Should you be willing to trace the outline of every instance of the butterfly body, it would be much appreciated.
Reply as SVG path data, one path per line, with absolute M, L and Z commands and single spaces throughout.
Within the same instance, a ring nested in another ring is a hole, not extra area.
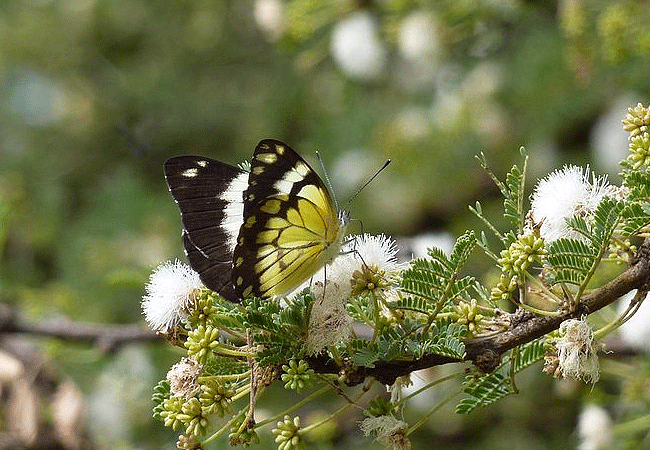
M 292 149 L 282 142 L 266 139 L 257 145 L 251 161 L 250 173 L 207 157 L 183 156 L 172 158 L 165 163 L 165 174 L 170 190 L 180 209 L 183 226 L 183 242 L 190 264 L 199 274 L 206 287 L 218 292 L 228 300 L 237 301 L 248 296 L 267 297 L 286 294 L 309 278 L 324 265 L 332 261 L 339 253 L 347 222 L 346 214 L 340 214 L 326 186 L 310 166 Z

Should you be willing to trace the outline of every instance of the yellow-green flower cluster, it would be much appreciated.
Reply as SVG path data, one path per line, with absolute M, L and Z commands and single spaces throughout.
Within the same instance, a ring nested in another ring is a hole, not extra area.
M 496 286 L 491 290 L 491 301 L 496 302 L 502 301 L 506 301 L 512 299 L 513 293 L 517 290 L 519 281 L 519 277 L 515 275 L 511 277 L 505 274 L 501 274 L 500 279 Z
M 634 169 L 638 169 L 642 167 L 650 167 L 650 136 L 647 132 L 630 138 L 629 141 L 629 153 L 627 159 Z
M 199 396 L 199 400 L 206 415 L 216 414 L 221 418 L 226 412 L 231 414 L 230 406 L 235 390 L 231 383 L 221 383 L 215 380 L 210 379 L 201 385 L 201 392 Z
M 165 400 L 163 404 L 164 409 L 160 414 L 164 421 L 164 425 L 176 430 L 183 426 L 185 427 L 185 435 L 191 435 L 200 436 L 205 434 L 208 424 L 208 420 L 204 413 L 198 398 L 194 397 L 186 401 L 179 397 L 172 397 Z
M 538 260 L 547 253 L 545 249 L 545 241 L 539 234 L 539 230 L 535 230 L 519 235 L 515 241 L 506 249 L 501 252 L 498 262 L 502 269 L 502 273 L 499 281 L 495 287 L 491 289 L 491 300 L 496 301 L 507 300 L 512 299 L 512 294 L 517 290 L 519 282 L 524 279 L 522 275 L 528 268 L 532 262 Z
M 469 337 L 474 336 L 481 327 L 484 317 L 478 311 L 477 299 L 473 299 L 469 302 L 463 301 L 459 302 L 455 308 L 458 315 L 457 323 L 467 326 Z
M 373 293 L 378 294 L 383 289 L 387 288 L 391 285 L 391 281 L 388 279 L 386 271 L 382 269 L 375 263 L 371 263 L 368 265 L 363 265 L 361 270 L 356 270 L 353 272 L 351 282 L 353 295 L 367 295 Z
M 284 420 L 277 423 L 277 428 L 272 429 L 272 433 L 276 435 L 275 441 L 278 445 L 278 450 L 289 450 L 300 449 L 304 447 L 304 441 L 301 436 L 300 431 L 300 418 L 297 416 L 292 419 L 289 415 L 285 415 Z
M 300 392 L 305 389 L 311 387 L 313 380 L 314 371 L 303 359 L 298 362 L 294 359 L 290 360 L 288 365 L 283 365 L 282 368 L 285 373 L 280 376 L 285 385 L 284 384 L 285 389 L 291 389 Z
M 247 427 L 242 427 L 243 421 L 246 420 L 246 414 L 242 411 L 231 424 L 229 436 L 229 442 L 231 446 L 241 445 L 243 446 L 247 446 L 251 444 L 259 444 L 260 440 L 258 435 L 255 430 Z
M 498 263 L 502 268 L 502 271 L 511 276 L 523 273 L 530 265 L 534 261 L 547 253 L 544 247 L 544 239 L 539 236 L 539 232 L 535 232 L 523 234 L 518 236 L 516 241 L 511 244 L 508 249 L 501 251 Z
M 181 434 L 177 441 L 177 448 L 180 450 L 203 450 L 203 445 L 198 441 L 194 435 Z
M 213 293 L 210 291 L 203 289 L 197 296 L 194 304 L 190 307 L 190 311 L 187 319 L 193 328 L 201 325 L 205 326 L 211 322 L 212 318 L 217 311 L 217 309 L 214 304 Z
M 630 133 L 630 139 L 634 137 L 639 136 L 648 132 L 648 127 L 650 124 L 650 109 L 645 107 L 639 102 L 635 108 L 628 108 L 628 113 L 622 121 L 624 130 Z
M 644 106 L 639 102 L 635 108 L 628 108 L 628 113 L 622 121 L 623 127 L 629 134 L 629 153 L 627 160 L 635 170 L 643 167 L 650 167 L 650 135 L 648 128 L 650 124 L 650 108 Z
M 205 364 L 208 355 L 212 353 L 214 349 L 220 345 L 219 340 L 219 329 L 209 326 L 200 325 L 194 330 L 189 332 L 185 345 L 188 351 L 188 356 L 193 357 L 196 362 L 203 364 Z

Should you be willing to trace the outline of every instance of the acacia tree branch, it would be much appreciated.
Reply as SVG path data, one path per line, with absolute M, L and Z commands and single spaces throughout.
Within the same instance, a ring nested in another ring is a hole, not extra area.
M 393 384 L 396 378 L 417 370 L 450 363 L 470 361 L 482 371 L 488 373 L 492 371 L 499 365 L 501 357 L 505 352 L 518 346 L 532 341 L 558 328 L 563 321 L 584 316 L 603 308 L 634 289 L 650 290 L 650 238 L 646 238 L 637 252 L 635 260 L 627 270 L 603 286 L 583 296 L 575 309 L 559 316 L 541 316 L 525 311 L 514 315 L 510 330 L 491 336 L 465 340 L 466 356 L 462 359 L 432 354 L 414 361 L 376 361 L 373 368 L 363 367 L 340 368 L 327 355 L 317 355 L 308 359 L 309 364 L 317 373 L 342 373 L 346 383 L 350 385 L 357 385 L 370 375 L 384 384 Z
M 160 340 L 156 333 L 139 324 L 117 325 L 109 325 L 75 322 L 67 320 L 29 321 L 22 318 L 11 308 L 6 305 L 0 305 L 0 334 L 7 334 L 14 333 L 57 338 L 62 340 L 94 342 L 100 350 L 108 352 L 115 350 L 119 346 L 132 342 L 138 342 Z
M 392 384 L 397 377 L 422 369 L 450 363 L 471 362 L 481 370 L 489 373 L 497 367 L 503 354 L 507 351 L 520 345 L 530 342 L 558 328 L 563 321 L 584 316 L 603 308 L 633 289 L 650 290 L 650 238 L 647 238 L 637 252 L 635 260 L 628 269 L 603 286 L 583 296 L 579 304 L 574 310 L 556 317 L 541 316 L 522 310 L 514 315 L 510 329 L 492 336 L 465 340 L 466 356 L 462 359 L 432 354 L 410 361 L 377 361 L 373 367 L 340 366 L 332 359 L 324 354 L 315 355 L 307 358 L 309 365 L 316 373 L 339 373 L 343 376 L 345 383 L 352 386 L 361 383 L 367 377 L 372 377 L 385 384 Z M 103 351 L 110 351 L 121 345 L 131 342 L 153 341 L 161 339 L 156 333 L 138 324 L 126 325 L 106 325 L 82 323 L 67 321 L 30 322 L 20 318 L 12 309 L 5 305 L 0 305 L 0 334 L 18 333 L 58 338 L 64 340 L 94 342 Z

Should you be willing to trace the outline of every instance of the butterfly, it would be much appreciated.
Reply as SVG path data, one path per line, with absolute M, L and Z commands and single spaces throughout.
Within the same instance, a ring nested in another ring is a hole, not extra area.
M 286 144 L 276 140 L 266 139 L 257 144 L 248 171 L 203 156 L 180 156 L 171 158 L 164 163 L 164 172 L 170 191 L 180 210 L 183 227 L 182 242 L 191 267 L 198 272 L 204 285 L 230 301 L 237 302 L 249 296 L 264 298 L 286 294 L 314 275 L 320 268 L 329 263 L 339 254 L 348 221 L 347 215 L 339 211 L 328 188 L 308 163 Z

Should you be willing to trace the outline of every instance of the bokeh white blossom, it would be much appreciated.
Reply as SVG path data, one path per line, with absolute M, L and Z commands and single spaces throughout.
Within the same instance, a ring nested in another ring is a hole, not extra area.
M 358 11 L 336 23 L 332 32 L 331 45 L 331 53 L 336 63 L 347 76 L 364 80 L 373 80 L 379 78 L 384 70 L 387 58 L 387 52 L 379 33 L 378 22 L 370 12 L 364 11 Z
M 613 435 L 611 427 L 611 420 L 607 411 L 603 408 L 594 404 L 587 404 L 582 410 L 579 415 L 577 429 L 580 440 L 577 450 L 604 450 L 612 448 L 613 440 Z

